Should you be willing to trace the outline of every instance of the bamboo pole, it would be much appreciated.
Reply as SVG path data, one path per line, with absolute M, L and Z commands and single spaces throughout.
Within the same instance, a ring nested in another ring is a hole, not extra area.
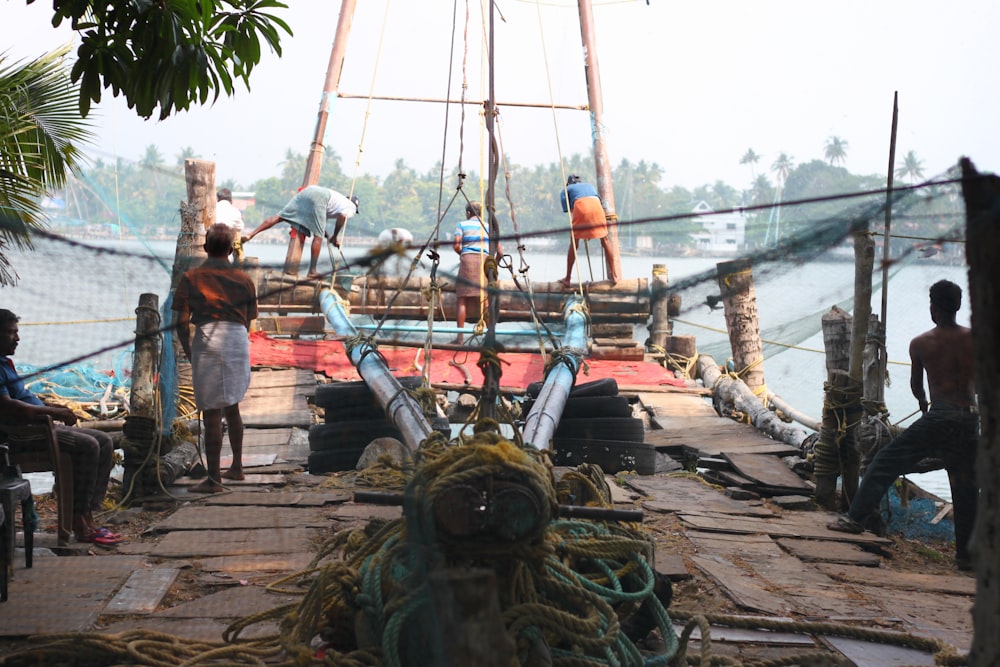
M 337 97 L 344 99 L 368 99 L 384 101 L 392 101 L 424 103 L 459 104 L 481 107 L 485 106 L 486 100 L 437 98 L 429 97 L 375 95 L 337 92 Z M 509 107 L 532 108 L 549 110 L 553 108 L 562 110 L 585 111 L 590 110 L 587 104 L 563 104 L 520 102 L 498 102 L 497 107 Z
M 330 101 L 336 94 L 346 53 L 347 45 L 357 0 L 342 0 L 338 21 L 327 69 L 323 92 L 318 113 L 316 126 L 311 144 L 302 185 L 304 187 L 318 183 L 325 149 L 324 144 Z M 298 276 L 303 248 L 303 240 L 299 234 L 292 234 L 290 238 L 284 269 L 285 273 Z
M 596 186 L 606 212 L 608 243 L 609 251 L 605 258 L 608 279 L 614 282 L 622 278 L 619 240 L 610 160 L 608 154 L 605 127 L 603 121 L 603 97 L 597 53 L 596 31 L 591 0 L 578 0 L 581 34 L 585 59 L 585 77 L 587 86 L 596 173 Z

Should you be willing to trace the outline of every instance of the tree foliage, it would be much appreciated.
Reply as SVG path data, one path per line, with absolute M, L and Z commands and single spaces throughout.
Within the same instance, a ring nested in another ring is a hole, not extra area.
M 62 48 L 27 63 L 6 64 L 4 57 L 0 54 L 0 284 L 10 284 L 16 279 L 2 250 L 11 242 L 20 247 L 30 246 L 29 230 L 43 225 L 45 218 L 41 205 L 42 198 L 63 185 L 69 172 L 80 167 L 82 156 L 76 145 L 90 138 L 89 128 L 74 109 L 75 91 L 69 80 L 65 58 L 68 49 Z
M 113 96 L 122 96 L 143 119 L 157 115 L 162 119 L 197 104 L 214 101 L 222 94 L 231 95 L 240 81 L 249 89 L 250 74 L 261 59 L 264 46 L 281 55 L 281 33 L 292 34 L 288 25 L 274 12 L 288 6 L 276 0 L 133 0 L 126 2 L 110 0 L 53 0 L 53 26 L 68 21 L 81 40 L 71 75 L 74 83 L 79 83 L 79 112 L 86 117 L 93 103 L 100 102 L 104 90 L 111 89 Z

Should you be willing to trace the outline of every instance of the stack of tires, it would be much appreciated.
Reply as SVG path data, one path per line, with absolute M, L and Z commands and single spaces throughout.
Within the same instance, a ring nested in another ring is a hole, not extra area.
M 324 410 L 325 423 L 313 425 L 309 432 L 310 453 L 308 459 L 308 470 L 310 474 L 320 474 L 354 469 L 367 445 L 377 438 L 389 437 L 402 440 L 402 433 L 387 420 L 385 413 L 364 381 L 352 381 L 318 385 L 314 399 L 315 406 Z M 407 389 L 420 387 L 421 377 L 398 377 L 399 382 Z
M 554 461 L 556 465 L 575 466 L 586 463 L 599 465 L 606 474 L 634 470 L 640 474 L 649 475 L 655 473 L 655 450 L 652 445 L 644 443 L 644 420 L 632 416 L 632 410 L 627 397 L 619 395 L 616 380 L 608 378 L 578 385 L 571 389 L 553 438 Z M 526 415 L 541 389 L 541 383 L 534 383 L 527 388 L 530 399 L 524 404 Z

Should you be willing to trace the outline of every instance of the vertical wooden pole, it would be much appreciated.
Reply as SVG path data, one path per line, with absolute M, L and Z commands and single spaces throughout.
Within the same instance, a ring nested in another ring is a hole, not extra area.
M 156 363 L 159 356 L 158 342 L 161 329 L 158 294 L 144 293 L 140 295 L 136 315 L 136 338 L 132 369 L 129 416 L 151 421 L 155 419 Z M 125 454 L 123 478 L 124 489 L 136 489 L 135 474 L 147 458 L 150 442 L 129 438 L 131 446 L 123 447 Z M 156 432 L 151 429 L 150 436 Z
M 145 293 L 140 295 L 138 307 L 136 311 L 136 338 L 132 369 L 130 400 L 130 415 L 151 418 L 155 416 L 154 410 L 156 377 L 156 362 L 159 356 L 158 339 L 160 331 L 159 299 L 157 294 Z
M 460 571 L 444 570 L 430 572 L 429 578 L 434 610 L 434 633 L 441 641 L 434 647 L 439 650 L 440 664 L 449 667 L 461 667 L 473 665 L 480 667 L 508 667 L 516 662 L 517 647 L 506 630 L 500 610 L 495 572 L 486 568 Z M 422 634 L 418 642 L 426 642 L 426 635 Z
M 652 270 L 652 279 L 650 284 L 651 302 L 651 323 L 649 331 L 652 345 L 665 349 L 668 337 L 672 334 L 672 326 L 669 316 L 669 276 L 666 264 L 654 264 Z
M 839 437 L 850 438 L 849 434 L 842 434 L 840 428 L 851 400 L 849 370 L 853 319 L 851 314 L 835 306 L 821 318 L 826 358 L 827 378 L 825 386 L 819 438 L 814 449 L 814 476 L 816 485 L 815 494 L 817 504 L 828 510 L 840 512 L 857 487 L 857 462 L 852 466 L 853 472 L 845 472 L 845 462 L 841 452 L 851 443 L 838 443 Z M 844 474 L 844 492 L 837 494 L 837 478 Z
M 315 129 L 302 184 L 303 187 L 318 184 L 325 148 L 324 143 L 331 99 L 336 97 L 345 57 L 351 27 L 357 0 L 342 0 L 340 12 L 329 61 Z M 298 234 L 290 235 L 289 246 L 286 255 L 284 273 L 298 276 L 303 248 L 303 240 Z
M 980 492 L 973 538 L 973 550 L 977 583 L 973 612 L 974 632 L 969 665 L 1000 665 L 1000 357 L 997 346 L 1000 335 L 1000 200 L 1000 178 L 994 175 L 980 175 L 970 160 L 963 158 L 961 162 L 967 221 L 966 234 L 966 252 L 969 269 L 969 301 L 972 312 L 972 326 L 977 364 L 977 387 L 980 415 L 980 436 L 976 467 Z
M 755 290 L 751 264 L 746 259 L 717 263 L 717 279 L 721 291 L 727 327 L 736 370 L 747 386 L 754 391 L 764 387 L 763 357 Z
M 607 149 L 606 134 L 603 122 L 603 106 L 601 80 L 598 64 L 595 27 L 591 0 L 578 0 L 578 6 L 585 64 L 585 77 L 587 86 L 596 173 L 596 186 L 606 212 L 609 251 L 605 257 L 607 276 L 613 283 L 622 280 L 620 250 L 611 167 Z
M 491 1 L 489 14 L 488 55 L 488 97 L 485 104 L 485 120 L 489 139 L 488 156 L 488 176 L 484 212 L 487 216 L 490 239 L 490 250 L 491 258 L 496 254 L 500 235 L 499 224 L 495 212 L 496 181 L 499 169 L 498 143 L 495 136 L 495 117 L 496 111 L 495 90 L 495 6 Z M 485 351 L 491 352 L 496 350 L 496 329 L 500 308 L 500 296 L 496 289 L 498 277 L 497 262 L 489 261 L 484 266 L 485 277 L 488 288 L 487 299 L 487 330 L 484 342 Z M 486 362 L 483 366 L 484 382 L 480 408 L 482 416 L 487 419 L 497 419 L 499 398 L 500 376 L 499 364 Z
M 854 240 L 855 260 L 855 278 L 852 343 L 849 372 L 851 379 L 858 384 L 862 383 L 863 354 L 868 330 L 869 318 L 871 314 L 872 278 L 874 267 L 874 258 L 875 244 L 867 229 L 856 231 Z

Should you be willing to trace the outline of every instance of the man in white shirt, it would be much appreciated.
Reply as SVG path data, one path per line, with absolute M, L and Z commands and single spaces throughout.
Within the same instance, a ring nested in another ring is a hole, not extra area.
M 232 204 L 232 191 L 228 188 L 222 188 L 217 191 L 216 223 L 225 225 L 233 231 L 234 244 L 233 259 L 235 263 L 241 263 L 244 255 L 241 242 L 244 226 L 242 212 Z

